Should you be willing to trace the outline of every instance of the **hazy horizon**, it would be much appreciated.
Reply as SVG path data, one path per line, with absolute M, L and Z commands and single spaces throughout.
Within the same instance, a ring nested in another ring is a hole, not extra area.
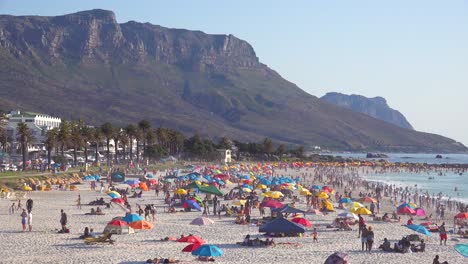
M 314 2 L 298 1 L 291 3 L 259 0 L 252 3 L 246 0 L 222 3 L 207 0 L 192 2 L 141 1 L 137 3 L 119 2 L 104 0 L 98 2 L 88 0 L 73 2 L 52 0 L 38 1 L 18 1 L 0 0 L 0 13 L 14 15 L 35 15 L 52 16 L 99 8 L 114 11 L 119 22 L 135 21 L 148 22 L 166 27 L 199 30 L 212 34 L 232 34 L 247 41 L 252 45 L 261 61 L 310 94 L 320 97 L 329 92 L 338 92 L 346 94 L 357 94 L 369 97 L 380 96 L 386 98 L 389 106 L 401 112 L 416 130 L 447 136 L 468 145 L 468 134 L 464 133 L 468 128 L 462 117 L 468 114 L 464 100 L 468 95 L 468 89 L 463 89 L 468 82 L 468 76 L 465 72 L 468 68 L 468 2 L 459 0 L 446 3 L 435 1 L 393 1 L 389 4 L 370 1 L 349 2 L 341 1 Z

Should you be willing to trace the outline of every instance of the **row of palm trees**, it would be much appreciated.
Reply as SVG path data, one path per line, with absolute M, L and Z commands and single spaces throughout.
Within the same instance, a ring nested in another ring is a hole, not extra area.
M 85 124 L 82 120 L 74 121 L 69 121 L 63 120 L 58 128 L 50 129 L 47 133 L 44 142 L 45 148 L 47 152 L 47 161 L 49 170 L 52 158 L 52 152 L 64 156 L 66 150 L 72 149 L 74 164 L 77 164 L 78 151 L 83 151 L 85 162 L 89 161 L 88 155 L 91 150 L 94 151 L 95 161 L 99 161 L 99 147 L 105 145 L 107 165 L 111 164 L 110 142 L 114 141 L 114 159 L 115 163 L 119 163 L 119 157 L 123 162 L 130 161 L 139 161 L 143 158 L 151 158 L 146 155 L 146 150 L 148 146 L 159 145 L 165 149 L 167 153 L 172 155 L 180 153 L 183 149 L 185 138 L 183 134 L 178 131 L 167 128 L 152 128 L 151 124 L 146 120 L 142 120 L 137 124 L 131 124 L 125 127 L 119 127 L 107 122 L 98 127 L 92 127 Z M 17 129 L 17 139 L 20 144 L 23 158 L 23 170 L 26 170 L 26 162 L 28 151 L 28 146 L 35 142 L 29 127 L 24 123 L 19 123 Z M 136 146 L 136 152 L 133 151 Z

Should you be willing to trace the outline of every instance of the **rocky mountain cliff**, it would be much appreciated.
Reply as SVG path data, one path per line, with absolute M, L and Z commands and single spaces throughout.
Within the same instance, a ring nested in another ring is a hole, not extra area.
M 303 91 L 260 62 L 250 44 L 231 35 L 212 35 L 197 31 L 165 28 L 147 23 L 130 22 L 118 24 L 112 11 L 92 10 L 56 17 L 24 16 L 0 16 L 0 108 L 5 109 L 15 108 L 46 113 L 72 119 L 82 118 L 95 125 L 109 120 L 119 126 L 133 123 L 144 118 L 150 120 L 154 126 L 165 126 L 179 129 L 188 134 L 198 133 L 204 136 L 219 137 L 224 136 L 247 141 L 257 141 L 267 136 L 278 142 L 293 144 L 317 145 L 334 149 L 351 150 L 424 151 L 450 152 L 467 150 L 464 146 L 450 139 L 441 136 L 407 130 L 325 102 Z
M 353 111 L 365 114 L 375 118 L 395 125 L 404 128 L 413 130 L 412 126 L 402 114 L 398 111 L 391 108 L 387 103 L 386 99 L 379 97 L 369 98 L 359 95 L 347 95 L 335 92 L 331 92 L 320 98 L 321 99 L 333 104 L 350 109 Z

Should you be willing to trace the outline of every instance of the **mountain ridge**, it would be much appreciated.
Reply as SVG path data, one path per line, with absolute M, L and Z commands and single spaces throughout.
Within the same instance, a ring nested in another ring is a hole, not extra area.
M 362 114 L 354 113 L 322 101 L 318 98 L 305 92 L 294 84 L 284 79 L 275 71 L 262 64 L 250 44 L 231 35 L 212 35 L 201 32 L 182 29 L 170 29 L 145 23 L 129 22 L 118 24 L 112 11 L 92 10 L 56 17 L 24 16 L 0 16 L 0 103 L 3 108 L 17 108 L 44 112 L 72 119 L 82 118 L 95 125 L 109 120 L 119 125 L 125 125 L 144 118 L 150 120 L 156 126 L 165 126 L 178 129 L 188 134 L 198 133 L 204 136 L 215 137 L 225 136 L 246 141 L 257 141 L 269 136 L 278 142 L 311 146 L 317 145 L 332 149 L 355 150 L 450 152 L 467 151 L 466 147 L 456 141 L 437 135 L 405 130 Z
M 325 95 L 321 97 L 321 99 L 333 104 L 350 109 L 356 112 L 362 113 L 383 121 L 393 124 L 406 129 L 414 130 L 413 126 L 409 123 L 404 115 L 398 111 L 394 109 L 389 106 L 386 99 L 379 96 L 370 98 L 360 95 L 353 94 L 349 95 L 344 94 L 335 92 L 330 92 Z

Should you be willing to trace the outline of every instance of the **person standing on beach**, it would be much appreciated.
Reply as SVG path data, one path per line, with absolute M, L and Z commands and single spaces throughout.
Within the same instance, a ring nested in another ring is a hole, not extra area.
M 79 193 L 78 195 L 77 204 L 77 208 L 80 209 L 81 209 L 81 197 Z
M 366 227 L 366 226 L 365 224 L 362 228 L 361 233 L 361 244 L 362 250 L 363 252 L 365 247 L 367 252 L 368 247 L 367 240 L 368 231 Z
M 61 210 L 61 214 L 60 223 L 62 227 L 62 232 L 65 233 L 66 231 L 67 219 L 67 215 L 63 210 L 62 208 Z
M 368 227 L 367 238 L 367 250 L 370 251 L 372 250 L 372 246 L 374 241 L 374 233 L 371 226 Z
M 316 228 L 314 228 L 313 233 L 313 242 L 318 242 L 318 234 Z
M 445 226 L 445 222 L 443 222 L 441 226 L 439 228 L 440 244 L 441 245 L 442 245 L 442 241 L 444 241 L 444 245 L 446 245 L 447 238 L 447 234 Z
M 33 212 L 29 211 L 27 216 L 27 220 L 29 231 L 30 233 L 32 230 L 32 213 Z
M 15 206 L 16 208 L 15 203 L 11 203 L 13 204 L 9 207 L 9 213 L 10 215 L 15 213 Z
M 21 220 L 23 232 L 27 231 L 26 230 L 26 226 L 28 214 L 27 215 L 26 209 L 23 209 L 23 210 L 20 216 L 21 216 Z
M 29 198 L 26 203 L 26 207 L 28 212 L 31 212 L 33 207 L 33 200 L 30 198 Z
M 358 215 L 358 221 L 359 225 L 358 232 L 358 238 L 360 237 L 362 230 L 365 226 L 365 222 L 364 218 L 360 215 Z

